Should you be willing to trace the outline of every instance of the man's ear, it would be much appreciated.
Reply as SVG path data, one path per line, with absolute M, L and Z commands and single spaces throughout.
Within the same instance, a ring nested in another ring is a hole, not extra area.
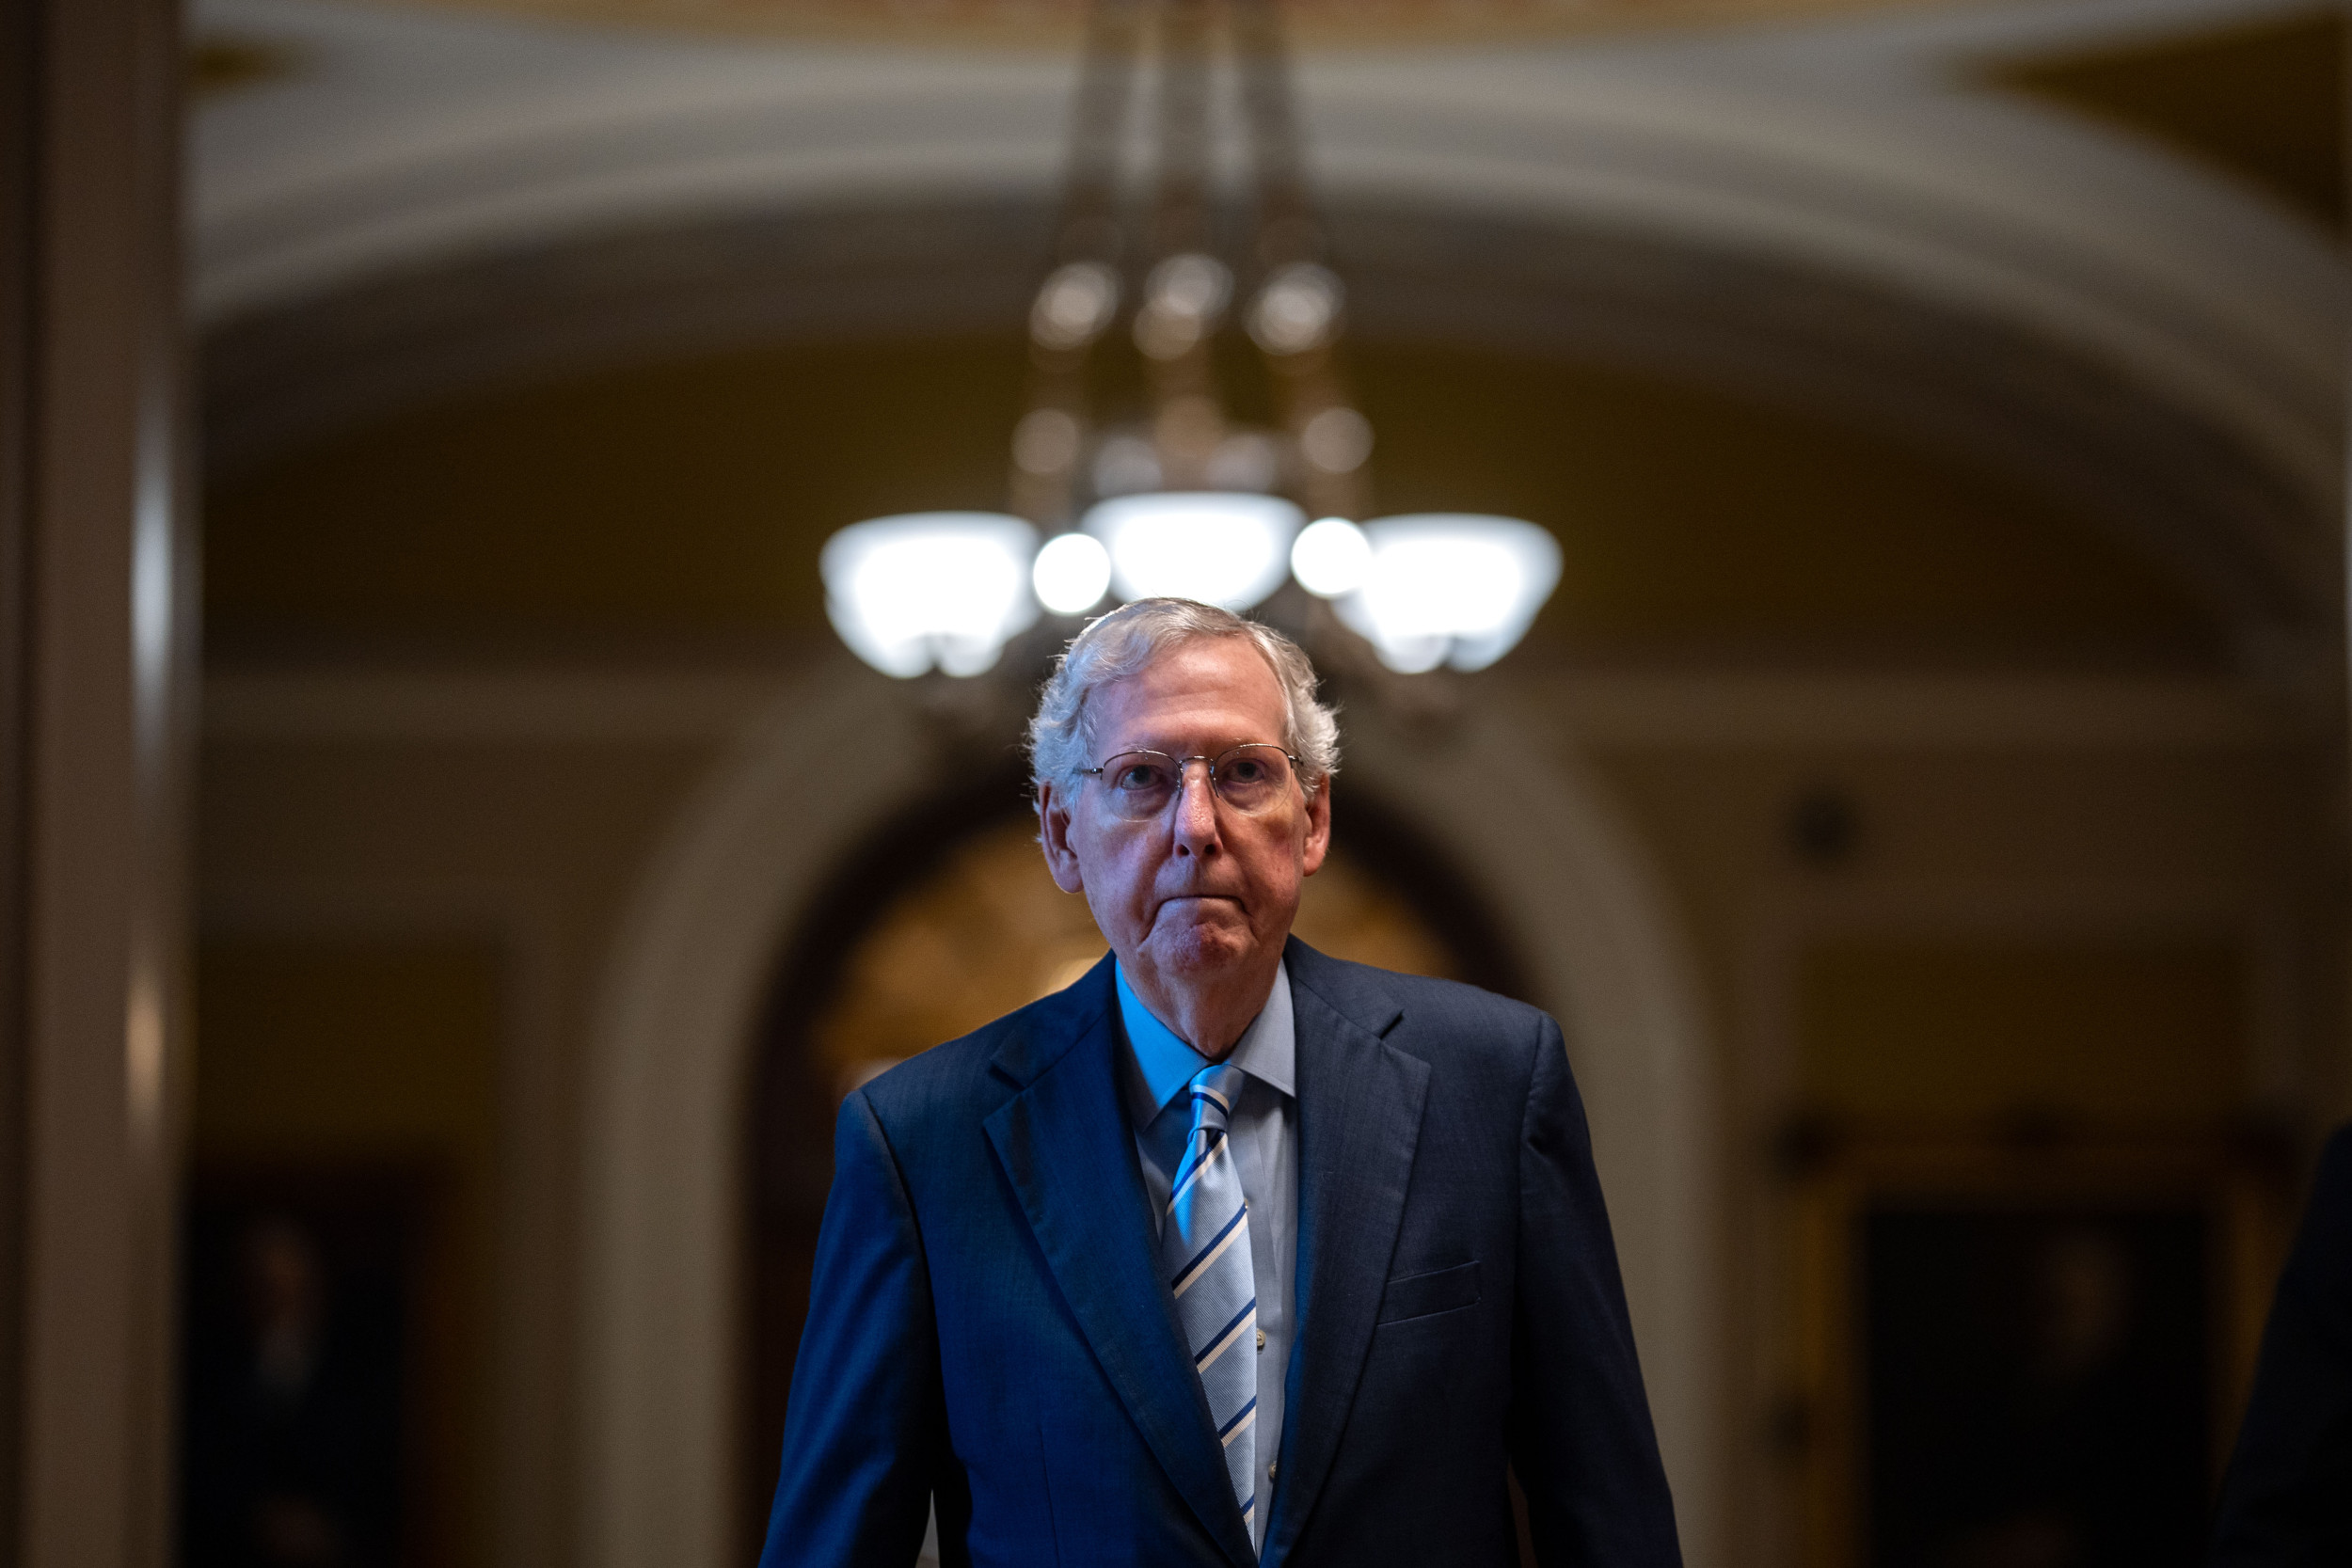
M 1048 868 L 1057 886 L 1065 893 L 1083 893 L 1083 878 L 1077 855 L 1070 842 L 1070 809 L 1060 791 L 1051 782 L 1039 784 L 1037 801 L 1041 843 Z
M 1307 834 L 1302 849 L 1301 869 L 1303 874 L 1311 876 L 1319 870 L 1327 853 L 1330 836 L 1330 795 L 1334 781 L 1333 776 L 1327 774 L 1307 802 Z

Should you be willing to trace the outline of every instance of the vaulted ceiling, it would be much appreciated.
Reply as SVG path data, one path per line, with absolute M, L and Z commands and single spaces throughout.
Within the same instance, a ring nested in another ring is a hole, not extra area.
M 2122 646 L 2209 646 L 2241 661 L 2323 659 L 2337 616 L 2346 277 L 2337 245 L 2342 27 L 2325 14 L 2255 0 L 2056 0 L 2043 6 L 1731 4 L 1345 6 L 1305 8 L 1301 80 L 1316 176 L 1349 277 L 1368 400 L 1393 407 L 1380 462 L 1391 495 L 1507 462 L 1505 448 L 1577 455 L 1518 499 L 1621 597 L 1585 610 L 1639 641 L 1774 621 L 1752 599 L 1778 582 L 1779 622 L 1830 625 L 1838 561 L 1876 638 L 1976 605 L 1984 627 L 2106 626 Z M 282 592 L 235 563 L 279 561 L 335 503 L 319 463 L 435 465 L 423 430 L 457 408 L 538 429 L 566 399 L 621 396 L 722 406 L 752 378 L 806 373 L 834 345 L 904 344 L 906 381 L 870 400 L 913 399 L 961 360 L 1017 374 L 1012 334 L 1043 254 L 1073 66 L 1065 4 L 878 6 L 864 0 L 484 0 L 480 5 L 199 0 L 190 295 L 206 338 L 204 396 L 225 626 Z M 1740 463 L 1772 493 L 1741 510 L 1736 481 L 1648 499 L 1602 430 L 1630 407 L 1695 434 L 1677 464 Z M 794 562 L 857 493 L 825 419 L 760 398 L 787 467 L 837 500 L 793 513 Z M 1867 505 L 1824 499 L 1789 480 L 1833 448 L 1910 475 Z M 976 406 L 905 440 L 993 443 L 1006 411 Z M 634 534 L 673 552 L 728 533 L 678 515 Z M 1786 566 L 1708 590 L 1746 537 Z M 763 458 L 745 456 L 726 507 L 752 506 Z M 1644 522 L 1682 509 L 1719 531 Z M 1941 515 L 1944 544 L 1902 531 Z M 958 483 L 993 489 L 991 457 Z

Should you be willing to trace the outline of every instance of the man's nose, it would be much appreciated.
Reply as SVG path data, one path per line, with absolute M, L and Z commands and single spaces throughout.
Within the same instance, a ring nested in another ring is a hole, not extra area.
M 1179 845 L 1199 851 L 1215 843 L 1218 835 L 1216 794 L 1207 761 L 1195 758 L 1184 765 L 1175 809 L 1175 832 Z

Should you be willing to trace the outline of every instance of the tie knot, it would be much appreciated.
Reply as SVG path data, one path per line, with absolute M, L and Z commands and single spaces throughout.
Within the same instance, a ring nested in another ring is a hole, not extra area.
M 1204 1068 L 1190 1080 L 1193 1126 L 1225 1127 L 1242 1088 L 1245 1075 L 1240 1069 L 1227 1063 L 1219 1063 Z

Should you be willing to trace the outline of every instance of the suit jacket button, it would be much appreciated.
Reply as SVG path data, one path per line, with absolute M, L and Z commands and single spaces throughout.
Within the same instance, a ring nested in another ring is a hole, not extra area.
M 1265 1336 L 1263 1331 L 1261 1329 L 1256 1332 L 1256 1349 L 1262 1352 L 1265 1347 Z
M 1269 1462 L 1268 1468 L 1268 1474 L 1269 1480 L 1275 1479 L 1279 1471 L 1279 1459 Z

